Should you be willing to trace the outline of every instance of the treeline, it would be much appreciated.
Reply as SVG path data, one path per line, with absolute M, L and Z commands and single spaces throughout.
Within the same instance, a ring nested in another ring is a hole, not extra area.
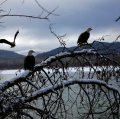
M 85 58 L 83 54 L 82 56 L 78 56 L 76 59 L 76 57 L 70 58 L 69 57 L 61 59 L 60 61 L 58 58 L 58 60 L 50 64 L 48 64 L 52 67 L 57 67 L 55 68 L 59 67 L 59 68 L 64 66 L 65 68 L 70 67 L 76 67 L 80 66 L 82 67 L 91 66 L 91 64 L 95 66 L 104 66 L 109 65 L 107 66 L 113 65 L 113 62 L 108 59 L 104 58 L 101 58 L 98 56 L 99 57 L 95 56 L 86 56 Z M 0 59 L 0 70 L 11 69 L 20 69 L 24 68 L 24 58 L 18 58 L 16 59 Z M 46 58 L 39 57 L 35 57 L 36 64 L 37 64 L 46 59 Z M 117 62 L 120 63 L 120 59 L 119 61 L 120 56 L 115 57 L 111 56 L 111 59 L 113 59 Z
M 0 70 L 11 69 L 19 69 L 24 68 L 24 58 L 16 58 L 14 59 L 0 59 Z M 44 60 L 46 58 L 41 58 L 35 57 L 36 63 L 37 64 Z
M 90 66 L 91 68 L 91 64 L 93 66 L 114 66 L 116 64 L 117 66 L 119 62 L 120 64 L 120 56 L 117 55 L 117 57 L 112 55 L 109 55 L 109 58 L 108 55 L 105 55 L 105 57 L 97 56 L 91 55 L 93 56 L 89 55 L 91 56 L 85 55 L 87 56 L 81 55 L 83 56 L 79 56 L 71 58 L 67 57 L 68 58 L 64 58 L 60 60 L 59 59 L 56 61 L 50 64 L 51 67 L 57 67 L 55 68 L 59 67 L 63 67 L 64 64 L 64 68 L 71 67 L 85 67 Z M 117 62 L 116 63 L 114 62 L 113 61 L 113 60 Z

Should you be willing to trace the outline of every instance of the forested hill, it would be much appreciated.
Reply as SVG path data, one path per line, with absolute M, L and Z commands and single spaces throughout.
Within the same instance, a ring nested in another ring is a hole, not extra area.
M 104 47 L 106 47 L 111 50 L 115 50 L 113 49 L 117 50 L 114 52 L 119 53 L 120 53 L 120 42 L 115 42 L 111 43 L 105 42 L 99 43 L 97 42 L 92 45 L 95 49 L 107 49 Z M 54 55 L 63 51 L 63 49 L 63 47 L 59 47 L 50 51 L 41 53 L 36 56 L 37 57 L 47 57 L 51 55 Z M 74 47 L 66 48 L 64 51 L 73 51 L 76 47 L 75 45 Z M 76 50 L 79 51 L 83 49 L 89 47 L 87 46 L 83 46 L 82 49 L 77 48 Z M 93 49 L 92 46 L 91 49 Z
M 98 49 L 105 49 L 103 48 L 107 49 L 104 47 L 108 47 L 108 49 L 115 50 L 113 49 L 117 50 L 114 52 L 119 53 L 120 53 L 120 42 L 113 43 L 109 43 L 105 42 L 103 44 L 99 43 L 94 43 L 92 46 L 96 49 L 100 48 Z M 12 59 L 19 58 L 23 58 L 26 56 L 13 52 L 14 51 L 0 50 L 0 59 Z M 50 51 L 41 53 L 36 56 L 37 57 L 48 57 L 52 55 L 54 55 L 63 51 L 63 49 L 63 47 L 59 47 Z M 76 47 L 77 46 L 72 46 L 74 47 L 66 48 L 64 51 L 73 51 Z M 89 47 L 87 46 L 83 46 L 83 48 L 81 49 L 78 48 L 75 50 L 79 51 L 83 49 Z M 91 48 L 92 50 L 92 47 Z
M 0 59 L 9 59 L 20 58 L 24 58 L 26 56 L 13 52 L 14 51 L 1 50 L 0 51 Z

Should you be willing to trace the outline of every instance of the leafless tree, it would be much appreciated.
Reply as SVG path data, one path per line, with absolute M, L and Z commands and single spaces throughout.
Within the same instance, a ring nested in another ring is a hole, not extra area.
M 120 91 L 119 93 L 120 85 L 120 73 L 119 69 L 120 67 L 119 62 L 115 59 L 120 57 L 118 56 L 120 55 L 112 56 L 111 57 L 112 51 L 109 46 L 102 49 L 106 53 L 99 53 L 99 49 L 86 49 L 79 51 L 64 52 L 49 57 L 45 60 L 35 66 L 33 71 L 27 70 L 20 75 L 7 80 L 0 85 L 0 96 L 1 94 L 0 103 L 0 115 L 1 119 L 8 118 L 12 119 L 15 118 L 23 119 L 26 118 L 30 119 L 37 118 L 45 119 L 49 118 L 53 119 L 60 118 L 66 119 L 71 118 L 87 119 L 88 118 L 94 119 L 98 118 L 112 118 L 114 119 L 119 118 L 120 96 Z M 83 65 L 87 63 L 88 71 L 84 70 L 85 66 Z M 107 48 L 110 52 L 110 55 L 106 55 Z M 93 65 L 93 56 L 97 64 Z M 72 63 L 73 65 L 69 67 Z M 58 64 L 59 61 L 59 66 Z
M 27 70 L 18 76 L 12 78 L 0 84 L 0 118 L 3 119 L 35 119 L 33 118 L 40 119 L 56 119 L 60 118 L 65 119 L 71 118 L 82 119 L 98 119 L 102 118 L 109 119 L 119 119 L 120 115 L 120 91 L 119 93 L 120 87 L 120 64 L 118 60 L 120 55 L 114 53 L 116 49 L 111 49 L 111 45 L 106 47 L 101 41 L 105 36 L 101 37 L 103 38 L 97 40 L 92 43 L 93 44 L 97 42 L 101 44 L 103 47 L 101 50 L 99 47 L 95 48 L 91 45 L 86 45 L 85 49 L 81 51 L 75 51 L 75 50 L 67 52 L 64 51 L 58 54 L 49 57 L 44 60 L 40 63 L 36 64 L 33 71 Z M 54 31 L 53 32 L 50 26 L 51 33 L 57 37 L 61 45 L 65 46 L 65 42 L 60 36 L 56 35 Z M 86 64 L 88 70 L 85 72 Z

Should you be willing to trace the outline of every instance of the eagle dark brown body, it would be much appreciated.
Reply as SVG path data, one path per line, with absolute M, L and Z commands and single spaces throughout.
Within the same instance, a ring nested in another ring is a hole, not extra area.
M 28 69 L 29 70 L 33 70 L 35 63 L 35 57 L 31 54 L 35 51 L 30 50 L 28 53 L 28 56 L 25 57 L 24 62 L 24 69 L 27 70 Z
M 34 56 L 27 56 L 24 60 L 24 69 L 27 70 L 27 69 L 32 70 L 33 69 L 35 64 L 35 60 Z
M 77 43 L 80 47 L 81 49 L 82 47 L 83 42 L 84 43 L 88 43 L 87 42 L 90 36 L 90 33 L 89 32 L 93 29 L 89 28 L 85 31 L 86 32 L 81 33 L 78 39 Z
M 90 33 L 89 33 L 85 31 L 86 32 L 84 32 L 79 36 L 77 44 L 78 42 L 78 44 L 83 43 L 87 43 L 88 38 L 90 37 Z

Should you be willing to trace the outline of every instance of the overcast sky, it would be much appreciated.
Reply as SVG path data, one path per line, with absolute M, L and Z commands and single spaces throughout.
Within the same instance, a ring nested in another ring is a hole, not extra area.
M 89 27 L 93 28 L 92 29 L 90 37 L 88 41 L 89 43 L 100 38 L 104 35 L 111 35 L 106 37 L 105 38 L 105 42 L 111 42 L 115 40 L 120 33 L 120 20 L 117 22 L 114 21 L 120 16 L 120 0 L 38 0 L 41 6 L 45 8 L 46 10 L 51 11 L 58 7 L 55 11 L 54 14 L 60 15 L 58 16 L 51 15 L 48 17 L 50 21 L 43 19 L 42 20 L 19 17 L 5 17 L 1 19 L 0 18 L 0 22 L 5 22 L 2 25 L 5 27 L 0 27 L 0 39 L 6 39 L 10 41 L 13 41 L 14 35 L 19 28 L 19 33 L 17 38 L 16 41 L 16 47 L 12 48 L 9 46 L 5 44 L 0 44 L 0 49 L 6 50 L 10 50 L 18 53 L 26 55 L 29 49 L 30 50 L 31 49 L 37 52 L 45 52 L 61 46 L 56 37 L 50 32 L 49 27 L 50 24 L 54 23 L 56 24 L 52 25 L 52 30 L 59 36 L 66 34 L 66 37 L 63 38 L 64 41 L 67 41 L 66 47 L 70 47 L 78 45 L 77 44 L 77 40 L 79 35 L 83 32 Z M 0 9 L 4 10 L 6 12 L 1 12 L 0 15 L 5 14 L 7 14 L 10 10 L 10 14 L 30 15 L 37 16 L 41 14 L 43 10 L 38 6 L 35 0 L 24 0 L 24 4 L 22 0 L 7 0 L 5 3 L 0 6 Z M 44 17 L 48 14 L 44 11 L 41 17 Z M 1 3 L 6 0 L 0 0 Z

